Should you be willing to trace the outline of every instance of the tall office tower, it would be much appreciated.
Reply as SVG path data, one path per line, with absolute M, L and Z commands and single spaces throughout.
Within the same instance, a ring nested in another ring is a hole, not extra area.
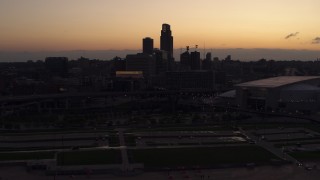
M 211 61 L 212 59 L 212 54 L 210 52 L 206 54 L 206 60 Z
M 200 52 L 196 51 L 192 52 L 191 51 L 190 58 L 190 62 L 191 70 L 200 70 L 201 68 Z
M 212 58 L 211 53 L 207 53 L 206 56 L 206 60 L 205 58 L 202 62 L 202 68 L 200 69 L 205 70 L 211 70 L 212 68 Z
M 152 54 L 153 52 L 154 47 L 153 44 L 153 39 L 149 37 L 147 37 L 143 39 L 143 53 L 146 54 Z
M 168 52 L 168 56 L 170 56 L 167 58 L 172 59 L 173 57 L 173 38 L 172 33 L 170 27 L 170 25 L 168 24 L 163 24 L 162 27 L 160 41 L 160 50 L 163 50 Z
M 187 46 L 186 51 L 184 53 L 180 54 L 180 70 L 190 70 L 191 66 L 190 63 L 190 59 L 189 46 Z

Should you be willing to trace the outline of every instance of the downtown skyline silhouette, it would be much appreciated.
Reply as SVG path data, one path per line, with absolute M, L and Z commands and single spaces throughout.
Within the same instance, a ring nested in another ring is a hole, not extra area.
M 299 1 L 292 1 L 286 0 L 281 2 L 274 0 L 266 2 L 247 0 L 243 1 L 231 0 L 227 2 L 218 0 L 213 1 L 207 0 L 202 0 L 197 3 L 187 0 L 183 2 L 161 1 L 148 1 L 144 0 L 133 2 L 125 0 L 113 1 L 114 0 L 104 1 L 95 0 L 90 2 L 82 0 L 71 0 L 67 2 L 59 0 L 54 2 L 50 1 L 31 0 L 27 2 L 2 0 L 0 8 L 0 26 L 2 35 L 0 39 L 0 61 L 25 61 L 29 59 L 43 59 L 43 52 L 74 58 L 73 54 L 81 55 L 92 54 L 89 58 L 109 59 L 113 56 L 112 51 L 118 51 L 120 57 L 132 51 L 141 50 L 141 40 L 145 37 L 153 37 L 155 44 L 160 44 L 159 24 L 166 23 L 172 25 L 174 40 L 174 48 L 177 53 L 187 46 L 193 47 L 197 44 L 201 50 L 211 51 L 218 56 L 224 51 L 230 50 L 229 54 L 233 54 L 240 60 L 255 60 L 262 58 L 281 60 L 315 60 L 320 49 L 320 40 L 318 32 L 319 24 L 316 18 L 319 14 L 316 8 L 320 6 L 319 2 L 315 0 Z M 25 60 L 21 58 L 21 54 L 26 54 Z M 270 57 L 265 56 L 269 53 Z

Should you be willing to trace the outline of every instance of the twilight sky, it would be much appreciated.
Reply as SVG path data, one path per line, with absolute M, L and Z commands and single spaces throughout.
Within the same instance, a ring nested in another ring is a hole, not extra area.
M 159 38 L 162 23 L 170 23 L 174 38 L 174 48 L 178 49 L 188 45 L 193 46 L 197 44 L 202 48 L 205 43 L 206 48 L 224 49 L 231 48 L 254 48 L 308 50 L 320 51 L 320 0 L 210 0 L 105 0 L 0 0 L 0 51 L 58 51 L 81 50 L 104 50 L 141 49 L 142 38 L 149 36 L 154 39 L 155 47 L 159 47 Z

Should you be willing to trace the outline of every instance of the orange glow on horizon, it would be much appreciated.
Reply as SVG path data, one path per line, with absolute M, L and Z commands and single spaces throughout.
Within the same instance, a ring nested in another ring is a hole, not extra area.
M 37 51 L 46 50 L 104 50 L 113 49 L 117 50 L 128 49 L 141 49 L 143 37 L 150 37 L 154 39 L 154 47 L 160 47 L 159 39 L 162 22 L 171 24 L 174 40 L 174 48 L 179 49 L 188 45 L 193 46 L 197 44 L 201 49 L 204 45 L 208 48 L 244 48 L 299 49 L 320 50 L 320 44 L 312 43 L 313 38 L 320 37 L 320 24 L 317 17 L 320 17 L 320 1 L 316 0 L 284 0 L 280 2 L 276 0 L 263 1 L 259 0 L 200 0 L 196 3 L 190 0 L 186 0 L 182 3 L 177 1 L 165 0 L 158 2 L 143 0 L 136 1 L 122 0 L 110 0 L 106 1 L 96 0 L 89 1 L 83 0 L 70 0 L 66 1 L 60 0 L 53 1 L 49 0 L 30 0 L 26 2 L 17 0 L 4 0 L 0 9 L 0 27 L 1 31 L 0 44 L 0 51 L 8 50 L 12 51 L 17 50 Z M 297 36 L 285 39 L 288 34 L 298 32 Z

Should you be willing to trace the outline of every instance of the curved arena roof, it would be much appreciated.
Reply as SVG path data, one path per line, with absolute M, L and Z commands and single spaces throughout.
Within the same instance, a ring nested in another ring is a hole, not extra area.
M 281 77 L 276 77 L 258 80 L 247 82 L 235 85 L 238 87 L 244 87 L 263 88 L 275 88 L 290 85 L 294 84 L 311 80 L 320 79 L 320 76 L 279 76 Z

